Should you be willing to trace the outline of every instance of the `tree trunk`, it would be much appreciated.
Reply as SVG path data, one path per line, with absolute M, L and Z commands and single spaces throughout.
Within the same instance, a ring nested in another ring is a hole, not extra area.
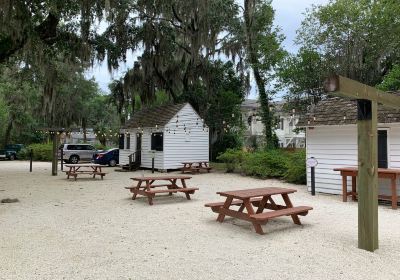
M 86 120 L 84 117 L 82 120 L 83 136 L 83 140 L 85 144 L 87 141 L 87 133 Z
M 253 19 L 252 15 L 254 14 L 255 4 L 255 0 L 245 0 L 244 6 L 245 4 L 244 13 L 246 34 L 247 46 L 247 50 L 249 62 L 253 71 L 256 83 L 258 88 L 259 94 L 259 99 L 261 107 L 261 116 L 265 129 L 265 136 L 266 140 L 267 148 L 275 148 L 276 144 L 274 140 L 272 128 L 272 118 L 269 106 L 269 97 L 266 91 L 265 86 L 265 82 L 266 82 L 262 76 L 261 70 L 258 64 L 258 57 L 257 50 L 255 46 L 252 29 Z
M 5 134 L 4 142 L 4 146 L 9 144 L 11 136 L 11 132 L 13 127 L 13 120 L 11 117 L 10 119 L 7 126 Z

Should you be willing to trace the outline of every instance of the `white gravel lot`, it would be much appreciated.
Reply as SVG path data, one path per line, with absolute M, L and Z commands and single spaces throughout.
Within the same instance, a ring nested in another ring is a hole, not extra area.
M 34 173 L 28 173 L 28 162 L 16 162 L 0 161 L 0 198 L 18 198 L 21 202 L 12 204 L 0 204 L 0 279 L 246 279 L 400 279 L 400 210 L 394 211 L 388 206 L 379 206 L 380 249 L 373 253 L 357 249 L 357 204 L 353 202 L 342 203 L 339 196 L 318 195 L 313 197 L 305 191 L 305 186 L 297 186 L 274 180 L 260 180 L 233 174 L 216 173 L 196 175 L 187 183 L 200 188 L 189 202 L 182 193 L 170 196 L 160 195 L 154 199 L 154 206 L 149 206 L 143 197 L 132 202 L 129 192 L 123 188 L 131 184 L 129 178 L 135 174 L 114 172 L 112 168 L 106 168 L 107 175 L 104 180 L 78 177 L 78 181 L 67 180 L 64 174 L 54 177 L 50 176 L 50 163 L 34 163 Z M 229 218 L 222 224 L 215 222 L 216 214 L 204 207 L 205 203 L 221 200 L 216 191 L 259 187 L 278 186 L 295 188 L 299 191 L 291 196 L 294 205 L 309 205 L 315 208 L 305 217 L 301 217 L 303 226 L 294 225 L 289 217 L 275 219 L 263 227 L 266 234 L 262 236 L 255 233 L 250 223 Z

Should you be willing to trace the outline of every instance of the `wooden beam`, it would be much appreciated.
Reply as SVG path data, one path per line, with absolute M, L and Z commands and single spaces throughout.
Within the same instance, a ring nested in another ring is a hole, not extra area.
M 372 252 L 379 248 L 378 239 L 378 166 L 377 147 L 378 143 L 377 134 L 377 109 L 378 105 L 376 101 L 362 100 L 358 100 L 358 159 L 359 163 L 358 182 L 358 247 Z
M 400 108 L 400 97 L 396 95 L 385 92 L 361 83 L 338 75 L 333 75 L 327 79 L 324 83 L 324 88 L 325 92 L 340 96 L 349 98 L 354 99 L 361 99 L 370 100 L 378 103 L 384 106 L 388 107 L 392 107 L 398 109 Z

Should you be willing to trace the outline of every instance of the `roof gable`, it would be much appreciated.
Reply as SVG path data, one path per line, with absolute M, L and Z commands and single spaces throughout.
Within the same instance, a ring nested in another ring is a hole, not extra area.
M 333 97 L 320 101 L 314 108 L 314 109 L 307 114 L 301 116 L 297 126 L 300 127 L 318 126 L 329 125 L 342 125 L 357 124 L 357 104 L 356 100 L 352 100 L 339 97 Z M 378 123 L 400 123 L 400 109 L 394 109 L 382 106 L 378 106 Z
M 187 103 L 180 104 L 171 104 L 154 107 L 141 110 L 135 113 L 131 119 L 127 121 L 124 127 L 122 127 L 126 129 L 143 127 L 142 128 L 148 127 L 165 126 Z

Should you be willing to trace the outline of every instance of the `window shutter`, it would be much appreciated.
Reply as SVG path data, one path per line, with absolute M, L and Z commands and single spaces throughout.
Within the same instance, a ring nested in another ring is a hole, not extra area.
M 120 134 L 119 137 L 119 149 L 124 149 L 124 134 Z
M 387 130 L 379 130 L 378 133 L 378 167 L 381 168 L 388 168 L 388 151 L 387 134 Z

